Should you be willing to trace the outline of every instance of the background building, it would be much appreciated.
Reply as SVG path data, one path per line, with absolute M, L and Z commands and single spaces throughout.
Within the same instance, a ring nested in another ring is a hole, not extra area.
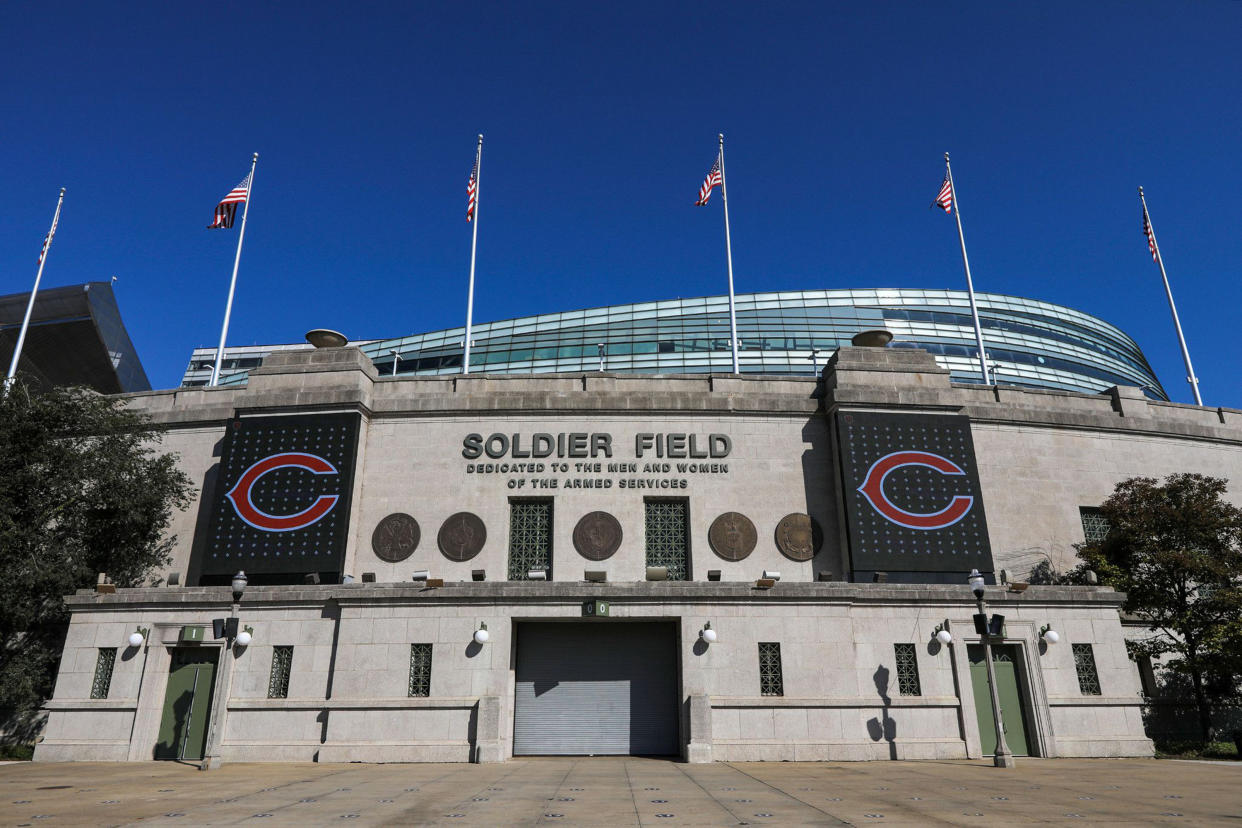
M 561 312 L 475 325 L 471 372 L 484 373 L 534 373 L 592 371 L 689 374 L 732 371 L 727 295 Z M 748 374 L 812 375 L 859 330 L 882 327 L 895 334 L 894 348 L 918 348 L 931 352 L 956 382 L 980 382 L 976 344 L 968 297 L 964 291 L 896 289 L 794 291 L 736 296 L 741 371 Z M 1080 311 L 1036 300 L 992 294 L 976 294 L 990 365 L 1001 385 L 1096 392 L 1118 384 L 1139 387 L 1156 400 L 1168 398 L 1138 345 L 1117 327 Z M 353 342 L 371 359 L 381 374 L 459 374 L 462 366 L 463 327 L 404 337 Z M 228 347 L 222 371 L 223 382 L 238 381 L 272 352 L 309 345 Z M 206 385 L 216 349 L 195 348 L 183 379 L 184 386 Z
M 122 320 L 110 282 L 102 281 L 40 290 L 37 296 L 17 373 L 36 386 L 85 386 L 107 394 L 150 390 L 151 386 Z M 5 371 L 9 367 L 30 296 L 27 292 L 0 297 L 0 358 Z

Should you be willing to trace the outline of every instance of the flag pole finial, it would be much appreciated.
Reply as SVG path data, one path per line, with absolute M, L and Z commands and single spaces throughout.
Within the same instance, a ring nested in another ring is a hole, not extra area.
M 63 196 L 65 192 L 65 188 L 63 187 L 61 188 L 60 189 L 60 196 Z
M 947 152 L 944 153 L 944 158 L 947 163 L 950 159 L 950 154 Z
M 254 151 L 252 161 L 257 162 L 257 158 L 259 157 L 259 153 L 255 152 Z
M 1141 197 L 1143 195 L 1144 191 L 1142 185 L 1138 186 L 1138 191 Z
M 723 141 L 723 133 L 719 133 L 718 136 L 719 141 L 722 145 Z
M 477 137 L 478 138 L 478 142 L 481 144 L 483 140 L 483 134 L 479 133 Z

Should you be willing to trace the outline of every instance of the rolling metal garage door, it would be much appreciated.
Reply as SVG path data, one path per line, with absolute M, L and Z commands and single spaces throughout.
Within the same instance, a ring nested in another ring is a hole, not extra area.
M 593 623 L 526 623 L 518 625 L 515 706 L 514 754 L 520 755 L 672 755 L 678 752 L 676 627 L 670 623 L 597 622 Z

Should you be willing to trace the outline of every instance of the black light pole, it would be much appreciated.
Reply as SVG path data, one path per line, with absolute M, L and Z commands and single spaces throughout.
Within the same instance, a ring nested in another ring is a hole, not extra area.
M 968 582 L 977 601 L 978 612 L 985 620 L 980 632 L 982 641 L 996 737 L 996 746 L 994 754 L 994 767 L 1015 768 L 1015 760 L 1006 743 L 997 686 L 992 658 L 991 640 L 992 636 L 987 621 L 987 611 L 984 599 L 985 589 L 985 580 L 977 569 L 972 569 Z

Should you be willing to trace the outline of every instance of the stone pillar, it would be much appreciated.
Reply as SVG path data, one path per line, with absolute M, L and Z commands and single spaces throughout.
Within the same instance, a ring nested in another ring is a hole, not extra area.
M 710 697 L 705 694 L 689 695 L 689 737 L 685 752 L 685 758 L 688 763 L 712 763 L 712 738 Z
M 475 740 L 472 750 L 472 760 L 476 763 L 491 763 L 504 761 L 504 753 L 501 735 L 500 696 L 481 696 L 477 705 Z

